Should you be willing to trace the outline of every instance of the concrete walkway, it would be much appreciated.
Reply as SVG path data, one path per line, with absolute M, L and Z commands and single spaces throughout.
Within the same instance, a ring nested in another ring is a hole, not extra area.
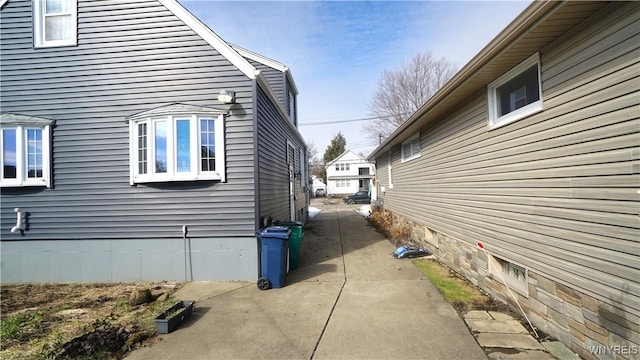
M 162 341 L 153 346 L 139 349 L 129 354 L 128 359 L 469 359 L 487 359 L 464 322 L 430 282 L 407 260 L 397 260 L 392 257 L 393 245 L 367 224 L 366 220 L 355 212 L 355 206 L 313 204 L 324 211 L 306 225 L 302 246 L 299 269 L 289 272 L 285 288 L 260 291 L 254 282 L 196 282 L 188 284 L 175 295 L 179 300 L 197 300 L 193 316 L 174 332 L 162 336 Z

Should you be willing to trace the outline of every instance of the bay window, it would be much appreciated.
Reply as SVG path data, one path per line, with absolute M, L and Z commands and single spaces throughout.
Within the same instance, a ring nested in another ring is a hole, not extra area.
M 216 180 L 225 181 L 224 122 L 224 114 L 218 113 L 166 114 L 166 111 L 152 111 L 129 118 L 131 137 L 131 183 L 203 180 Z M 165 110 L 172 110 L 172 106 Z M 206 108 L 197 108 L 201 110 Z
M 0 159 L 2 163 L 2 170 L 0 174 L 0 186 L 7 187 L 40 186 L 51 187 L 50 174 L 51 152 L 50 130 L 53 120 L 13 114 L 2 114 L 2 125 L 0 129 Z

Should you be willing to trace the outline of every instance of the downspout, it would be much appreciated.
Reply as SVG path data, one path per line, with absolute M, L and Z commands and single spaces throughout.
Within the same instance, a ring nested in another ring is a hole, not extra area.
M 260 198 L 260 192 L 259 169 L 260 155 L 258 147 L 258 104 L 257 93 L 258 89 L 257 78 L 260 72 L 256 70 L 256 76 L 251 79 L 252 97 L 253 135 L 254 163 L 253 162 L 254 172 L 254 202 L 255 206 L 254 211 L 254 227 L 256 230 L 262 227 L 262 224 L 260 220 L 260 211 L 261 207 Z M 256 246 L 258 255 L 256 259 L 257 272 L 256 277 L 258 279 L 261 275 L 261 249 L 260 242 L 256 235 Z

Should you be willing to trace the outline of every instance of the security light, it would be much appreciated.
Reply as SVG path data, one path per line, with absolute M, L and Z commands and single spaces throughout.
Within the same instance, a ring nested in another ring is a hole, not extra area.
M 218 96 L 218 100 L 223 103 L 227 104 L 231 104 L 235 103 L 235 92 L 230 90 L 226 90 L 224 89 L 222 90 L 221 90 Z

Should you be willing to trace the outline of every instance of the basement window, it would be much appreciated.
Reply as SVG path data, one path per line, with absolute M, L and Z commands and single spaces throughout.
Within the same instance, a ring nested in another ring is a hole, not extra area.
M 528 272 L 526 268 L 511 261 L 491 255 L 488 255 L 489 267 L 489 272 L 490 276 L 502 284 L 506 284 L 510 289 L 519 293 L 524 296 L 528 297 Z
M 490 84 L 488 86 L 488 101 L 489 123 L 490 130 L 510 123 L 531 115 L 542 110 L 543 107 L 542 100 L 539 53 L 537 53 L 512 69 Z

